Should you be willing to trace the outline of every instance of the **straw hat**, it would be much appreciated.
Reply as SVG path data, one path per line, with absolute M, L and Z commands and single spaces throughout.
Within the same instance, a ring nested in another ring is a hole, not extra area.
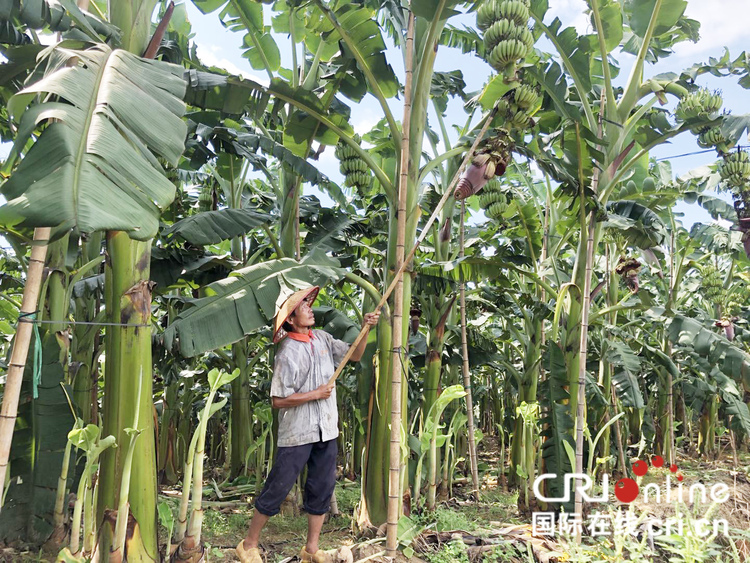
M 277 343 L 285 337 L 287 333 L 282 327 L 283 325 L 302 302 L 306 300 L 312 304 L 315 300 L 319 291 L 319 286 L 314 286 L 293 293 L 282 305 L 274 320 L 273 342 Z

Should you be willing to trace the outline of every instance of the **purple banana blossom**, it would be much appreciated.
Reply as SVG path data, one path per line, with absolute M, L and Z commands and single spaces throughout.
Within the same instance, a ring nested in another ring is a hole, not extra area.
M 475 194 L 486 184 L 488 180 L 485 176 L 485 172 L 487 167 L 487 162 L 482 166 L 478 166 L 472 163 L 463 173 L 454 192 L 454 196 L 456 200 L 461 200 Z
M 730 341 L 734 341 L 733 340 L 735 336 L 735 331 L 733 323 L 731 320 L 725 318 L 714 323 L 717 328 L 724 328 L 726 338 Z

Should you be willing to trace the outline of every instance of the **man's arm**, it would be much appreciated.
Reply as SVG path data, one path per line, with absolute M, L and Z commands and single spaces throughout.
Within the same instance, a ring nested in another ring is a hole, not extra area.
M 380 313 L 381 312 L 377 311 L 373 313 L 368 313 L 364 315 L 363 324 L 363 328 L 367 329 L 366 335 L 361 340 L 359 344 L 355 349 L 349 361 L 356 362 L 362 358 L 367 344 L 367 334 L 372 327 L 376 325 L 379 319 Z
M 326 383 L 311 391 L 300 393 L 295 393 L 286 397 L 272 397 L 272 408 L 286 408 L 295 407 L 308 402 L 316 400 L 321 400 L 329 398 L 335 385 Z

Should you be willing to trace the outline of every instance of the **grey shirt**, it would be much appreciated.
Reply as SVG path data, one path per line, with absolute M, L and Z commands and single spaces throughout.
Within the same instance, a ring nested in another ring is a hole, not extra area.
M 349 344 L 334 338 L 325 331 L 314 329 L 310 343 L 285 338 L 280 344 L 275 356 L 274 371 L 271 386 L 271 397 L 285 398 L 295 393 L 309 392 L 328 382 L 349 348 Z M 338 435 L 338 417 L 335 388 L 328 399 L 310 401 L 294 407 L 279 409 L 278 447 L 296 446 L 335 439 Z

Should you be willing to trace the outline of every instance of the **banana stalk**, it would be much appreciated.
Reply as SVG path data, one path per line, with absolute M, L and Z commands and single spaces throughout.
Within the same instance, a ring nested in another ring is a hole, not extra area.
M 199 418 L 199 424 L 194 437 L 195 446 L 192 473 L 192 504 L 187 533 L 175 553 L 174 561 L 190 561 L 204 551 L 201 541 L 201 533 L 203 517 L 202 501 L 203 485 L 203 467 L 205 456 L 205 447 L 207 427 L 209 418 L 226 404 L 228 400 L 224 399 L 215 405 L 213 403 L 215 395 L 224 384 L 230 383 L 240 375 L 240 370 L 236 369 L 230 374 L 213 368 L 208 376 L 210 389 L 205 406 Z M 185 497 L 185 485 L 183 491 L 183 500 Z

